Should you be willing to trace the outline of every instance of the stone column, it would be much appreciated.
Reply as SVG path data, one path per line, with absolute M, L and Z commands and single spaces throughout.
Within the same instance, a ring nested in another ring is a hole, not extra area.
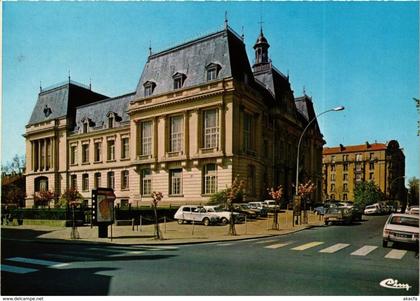
M 38 163 L 38 170 L 42 170 L 41 154 L 42 149 L 41 146 L 41 140 L 38 140 L 38 153 L 37 155 L 38 159 L 37 157 Z
M 223 154 L 225 151 L 225 113 L 224 106 L 223 104 L 218 107 L 219 123 L 219 139 L 218 143 L 219 147 L 219 152 L 220 150 Z
M 186 156 L 189 157 L 189 112 L 188 110 L 184 112 L 184 148 L 183 150 Z

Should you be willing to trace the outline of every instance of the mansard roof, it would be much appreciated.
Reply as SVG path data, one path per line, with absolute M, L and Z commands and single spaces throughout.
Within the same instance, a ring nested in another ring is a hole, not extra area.
M 183 44 L 149 56 L 142 73 L 136 89 L 136 98 L 140 98 L 144 96 L 144 84 L 149 81 L 156 83 L 153 94 L 162 94 L 173 90 L 173 75 L 177 73 L 185 74 L 186 78 L 183 84 L 183 88 L 193 87 L 207 82 L 206 71 L 206 67 L 210 64 L 216 64 L 220 66 L 218 74 L 218 79 L 233 77 L 234 78 L 241 81 L 253 81 L 253 77 L 244 44 L 241 38 L 228 27 L 228 28 Z
M 118 118 L 117 122 L 123 123 L 129 121 L 129 117 L 127 113 L 128 107 L 129 102 L 133 100 L 135 92 L 112 98 L 108 98 L 94 103 L 77 107 L 76 112 L 76 126 L 80 126 L 84 120 L 89 119 L 95 128 L 102 128 L 103 124 L 105 124 L 110 115 Z
M 263 69 L 254 73 L 254 77 L 261 83 L 262 83 L 267 90 L 269 90 L 278 103 L 282 102 L 284 97 L 290 94 L 293 94 L 288 77 L 275 68 L 270 64 L 265 65 Z
M 37 102 L 32 112 L 28 125 L 30 125 L 46 121 L 64 117 L 73 118 L 75 113 L 75 107 L 81 105 L 91 103 L 108 97 L 107 96 L 94 92 L 80 84 L 72 81 L 67 81 L 66 83 L 58 84 L 51 88 L 48 88 L 40 92 L 38 98 Z

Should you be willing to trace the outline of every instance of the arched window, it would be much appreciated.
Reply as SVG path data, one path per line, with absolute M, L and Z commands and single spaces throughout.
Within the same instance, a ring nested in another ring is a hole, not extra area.
M 38 176 L 35 180 L 35 191 L 37 192 L 44 191 L 48 191 L 48 178 L 43 176 L 39 177 Z

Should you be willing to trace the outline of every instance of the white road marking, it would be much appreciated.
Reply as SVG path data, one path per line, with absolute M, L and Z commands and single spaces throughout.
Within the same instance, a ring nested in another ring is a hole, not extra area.
M 18 267 L 9 265 L 1 264 L 1 271 L 20 274 L 24 274 L 33 272 L 38 271 L 37 269 L 29 268 Z
M 69 263 L 63 263 L 59 264 L 56 264 L 48 267 L 51 268 L 60 268 L 65 266 L 69 266 L 71 264 Z
M 342 243 L 338 243 L 336 244 L 331 246 L 327 248 L 321 250 L 318 252 L 325 253 L 334 253 L 349 246 L 350 246 L 350 244 Z
M 280 243 L 266 246 L 263 248 L 274 249 L 280 248 L 286 246 L 292 243 L 293 242 L 283 242 L 285 243 Z
M 277 240 L 267 240 L 263 241 L 255 242 L 255 244 L 262 244 L 266 243 L 277 242 Z
M 392 249 L 385 257 L 385 258 L 392 259 L 402 259 L 402 258 L 407 252 L 406 250 L 402 250 Z
M 106 257 L 118 257 L 131 256 L 146 253 L 143 251 L 128 251 L 128 252 L 116 254 L 109 255 Z
M 374 250 L 378 248 L 377 246 L 372 246 L 366 245 L 361 248 L 351 253 L 350 255 L 359 256 L 365 256 Z
M 301 245 L 291 249 L 291 250 L 302 251 L 310 248 L 315 247 L 319 245 L 324 244 L 324 242 L 320 242 L 314 241 L 316 242 L 312 242 Z
M 33 264 L 38 265 L 47 266 L 51 266 L 63 263 L 61 262 L 52 261 L 46 260 L 34 259 L 30 258 L 18 257 L 14 257 L 12 258 L 8 258 L 5 260 L 11 261 L 25 263 Z
M 115 253 L 116 251 L 117 250 L 108 249 L 108 246 L 107 248 L 103 248 L 89 247 L 91 248 L 87 248 L 87 250 L 96 251 L 98 251 L 110 253 Z

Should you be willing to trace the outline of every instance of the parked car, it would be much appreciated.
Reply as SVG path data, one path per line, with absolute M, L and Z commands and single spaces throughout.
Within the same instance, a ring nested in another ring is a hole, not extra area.
M 268 214 L 268 210 L 265 206 L 264 207 L 262 202 L 250 202 L 247 204 L 249 209 L 254 210 L 257 214 L 258 216 L 263 217 L 267 217 Z
M 394 213 L 389 216 L 384 226 L 383 233 L 383 247 L 387 247 L 389 242 L 393 242 L 414 243 L 418 245 L 419 241 L 419 216 L 410 214 Z
M 419 206 L 413 206 L 409 207 L 409 208 L 407 213 L 410 214 L 419 215 Z
M 234 211 L 240 213 L 244 215 L 248 218 L 254 219 L 257 217 L 257 213 L 253 210 L 249 209 L 247 205 L 245 204 L 233 204 L 234 208 Z
M 280 209 L 280 206 L 275 204 L 277 203 L 273 200 L 264 200 L 263 203 L 265 203 L 268 210 L 268 212 L 273 212 L 276 207 L 279 209 Z
M 381 206 L 380 208 L 379 204 L 373 204 L 365 207 L 364 212 L 365 215 L 376 214 L 380 214 L 382 213 Z
M 215 205 L 213 206 L 206 206 L 202 207 L 205 208 L 208 213 L 211 214 L 219 219 L 219 222 L 225 225 L 230 221 L 231 213 L 220 206 L 219 205 Z M 237 222 L 244 220 L 244 216 L 237 212 L 233 212 L 234 221 Z
M 175 214 L 174 217 L 178 222 L 180 224 L 187 222 L 203 223 L 206 226 L 217 223 L 219 220 L 219 218 L 211 213 L 207 212 L 207 210 L 201 206 L 193 205 L 184 205 L 179 208 Z
M 317 206 L 319 207 L 315 207 L 313 210 L 313 212 L 319 215 L 324 215 L 326 213 L 327 207 L 321 206 Z
M 331 207 L 329 208 L 328 208 L 324 216 L 324 221 L 325 225 L 328 225 L 334 223 L 342 223 L 349 224 L 353 222 L 355 220 L 361 220 L 361 213 L 359 218 L 359 213 L 351 207 Z

